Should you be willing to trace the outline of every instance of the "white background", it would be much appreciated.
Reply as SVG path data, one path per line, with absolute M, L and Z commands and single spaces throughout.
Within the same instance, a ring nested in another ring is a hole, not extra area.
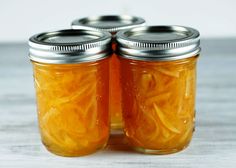
M 172 24 L 190 26 L 199 30 L 203 38 L 236 37 L 236 0 L 171 0 L 121 0 L 67 0 L 63 1 L 57 0 L 0 0 L 0 42 L 13 42 L 26 41 L 32 35 L 44 31 L 67 28 L 70 28 L 70 22 L 76 18 L 95 15 L 108 14 L 127 14 L 141 16 L 146 19 L 147 23 L 151 25 L 158 24 L 160 25 L 165 24 Z

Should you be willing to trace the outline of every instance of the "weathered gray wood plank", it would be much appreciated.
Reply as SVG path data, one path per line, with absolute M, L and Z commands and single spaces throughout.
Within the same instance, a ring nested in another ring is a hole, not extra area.
M 51 167 L 64 168 L 80 167 L 101 168 L 111 167 L 146 168 L 153 167 L 172 168 L 199 167 L 197 168 L 209 167 L 220 168 L 224 167 L 231 168 L 236 168 L 236 39 L 211 39 L 202 41 L 203 50 L 202 55 L 199 60 L 198 69 L 197 117 L 197 124 L 196 131 L 191 144 L 186 150 L 175 154 L 162 156 L 146 155 L 135 153 L 119 141 L 123 137 L 115 136 L 112 137 L 107 149 L 86 157 L 72 158 L 59 157 L 47 152 L 41 143 L 37 127 L 37 119 L 31 66 L 27 58 L 28 49 L 26 44 L 0 44 L 0 168 L 22 167 L 23 168 Z

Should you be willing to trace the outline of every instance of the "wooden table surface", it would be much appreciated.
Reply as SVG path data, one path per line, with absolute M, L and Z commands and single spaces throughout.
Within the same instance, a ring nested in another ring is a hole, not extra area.
M 197 120 L 196 131 L 189 147 L 181 152 L 175 154 L 158 156 L 156 155 L 145 155 L 133 152 L 119 141 L 121 137 L 117 135 L 112 136 L 107 149 L 88 156 L 73 158 L 60 157 L 47 152 L 41 143 L 37 125 L 37 119 L 31 66 L 27 58 L 28 52 L 27 44 L 0 44 L 0 168 L 7 168 L 11 167 L 24 168 L 47 168 L 51 167 L 62 168 L 82 167 L 97 168 L 104 168 L 108 167 L 121 168 L 125 167 L 132 168 L 149 168 L 153 167 L 168 168 L 176 167 L 183 168 L 187 167 L 206 168 L 212 167 L 217 168 L 236 168 L 236 39 L 202 39 L 202 54 L 199 60 L 198 68 L 197 103 Z

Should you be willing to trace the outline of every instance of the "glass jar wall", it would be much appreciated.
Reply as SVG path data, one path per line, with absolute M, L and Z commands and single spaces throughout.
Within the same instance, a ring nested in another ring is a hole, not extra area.
M 36 88 L 37 106 L 39 121 L 39 125 L 43 144 L 52 152 L 60 155 L 71 156 L 83 155 L 91 153 L 105 146 L 108 139 L 109 130 L 108 105 L 108 95 L 107 88 L 109 87 L 108 82 L 108 58 L 94 63 L 84 63 L 73 65 L 52 65 L 33 62 L 35 87 Z
M 157 154 L 171 153 L 185 148 L 190 142 L 194 128 L 195 112 L 195 101 L 196 75 L 196 63 L 197 57 L 194 57 L 176 61 L 164 62 L 150 62 L 129 60 L 121 58 L 122 73 L 121 78 L 123 89 L 123 97 L 125 132 L 130 144 L 137 150 L 147 153 L 159 153 Z
M 106 16 L 88 17 L 74 20 L 72 23 L 72 28 L 75 29 L 79 29 L 84 28 L 82 29 L 96 30 L 100 30 L 104 31 L 109 32 L 114 35 L 113 40 L 114 38 L 116 33 L 120 30 L 137 27 L 143 26 L 145 24 L 145 20 L 139 17 L 130 16 L 126 15 L 104 15 Z M 110 87 L 110 93 L 109 108 L 111 123 L 111 128 L 114 130 L 119 130 L 123 128 L 122 114 L 121 95 L 120 74 L 120 64 L 117 56 L 115 52 L 116 46 L 117 45 L 114 39 L 112 43 L 113 52 L 112 57 L 110 59 L 110 64 L 109 69 L 110 73 L 109 77 L 110 77 L 109 83 L 110 83 L 109 89 Z

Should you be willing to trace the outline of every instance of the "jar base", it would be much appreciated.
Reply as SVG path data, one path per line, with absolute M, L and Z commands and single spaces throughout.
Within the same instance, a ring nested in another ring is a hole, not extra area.
M 171 149 L 161 150 L 163 149 L 157 150 L 159 149 L 148 149 L 140 147 L 132 147 L 134 150 L 140 153 L 147 154 L 160 155 L 173 154 L 179 152 L 183 150 L 189 146 L 189 144 L 188 144 L 184 146 L 179 148 Z
M 103 145 L 102 146 L 95 149 L 90 149 L 85 152 L 84 151 L 82 152 L 73 152 L 69 153 L 58 151 L 56 151 L 52 149 L 48 146 L 45 145 L 45 147 L 47 150 L 48 151 L 53 154 L 58 156 L 67 157 L 80 157 L 88 155 L 95 153 L 100 150 L 104 149 L 107 145 L 107 143 Z

